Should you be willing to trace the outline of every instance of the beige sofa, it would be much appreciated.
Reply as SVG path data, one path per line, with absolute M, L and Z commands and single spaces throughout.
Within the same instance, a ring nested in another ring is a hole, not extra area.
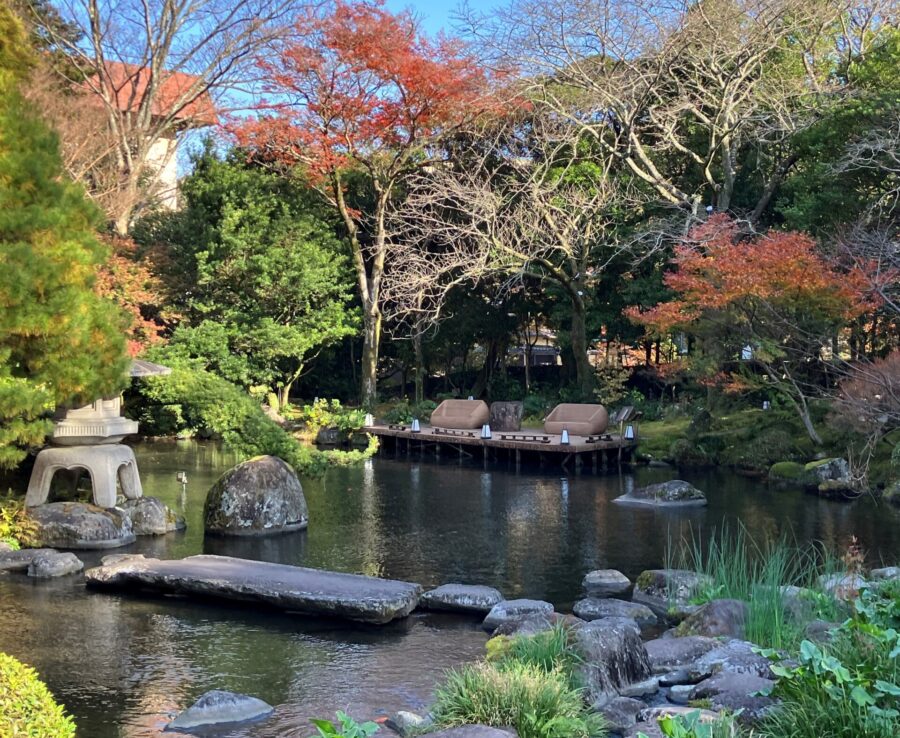
M 433 427 L 448 429 L 479 429 L 489 422 L 489 408 L 485 402 L 478 400 L 463 400 L 449 399 L 444 401 L 432 412 L 430 422 Z
M 608 414 L 604 406 L 597 404 L 580 404 L 564 403 L 556 406 L 544 420 L 544 430 L 545 434 L 560 435 L 565 428 L 571 435 L 588 436 L 604 433 L 608 426 Z

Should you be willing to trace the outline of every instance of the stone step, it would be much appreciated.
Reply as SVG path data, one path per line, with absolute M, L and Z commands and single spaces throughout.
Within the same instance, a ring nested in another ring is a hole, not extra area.
M 150 590 L 161 593 L 263 603 L 277 608 L 307 615 L 333 617 L 370 623 L 381 624 L 406 616 L 416 607 L 421 590 L 420 584 L 222 556 L 198 555 L 178 560 L 159 560 L 136 555 L 119 555 L 104 558 L 102 566 L 88 570 L 85 575 L 89 587 L 130 591 Z

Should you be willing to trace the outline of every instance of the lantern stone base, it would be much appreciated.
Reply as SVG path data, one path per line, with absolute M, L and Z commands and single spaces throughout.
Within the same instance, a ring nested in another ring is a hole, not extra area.
M 121 484 L 122 492 L 127 499 L 139 499 L 143 494 L 134 452 L 130 447 L 119 444 L 103 444 L 92 446 L 47 447 L 38 453 L 29 483 L 25 501 L 26 507 L 34 507 L 46 503 L 54 475 L 61 471 L 86 471 L 91 477 L 94 504 L 102 509 L 116 506 L 117 490 L 117 479 Z M 77 484 L 79 474 L 68 475 L 70 483 Z

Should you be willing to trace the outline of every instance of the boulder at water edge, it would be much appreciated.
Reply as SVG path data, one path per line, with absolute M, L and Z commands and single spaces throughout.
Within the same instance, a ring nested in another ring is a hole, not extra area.
M 657 616 L 646 606 L 639 603 L 609 598 L 600 599 L 592 597 L 575 602 L 573 609 L 574 614 L 585 621 L 593 621 L 608 618 L 626 618 L 634 620 L 641 627 L 648 627 L 656 625 L 658 621 Z
M 679 621 L 698 608 L 690 604 L 691 599 L 703 588 L 710 585 L 712 581 L 707 575 L 687 570 L 671 569 L 645 570 L 638 576 L 632 597 L 633 601 L 646 605 L 661 619 L 669 618 Z
M 739 673 L 721 672 L 701 682 L 692 688 L 688 696 L 689 702 L 707 700 L 711 709 L 733 713 L 739 713 L 740 722 L 751 723 L 758 722 L 775 703 L 771 697 L 765 696 L 774 685 L 774 681 L 749 673 Z
M 135 538 L 130 517 L 120 508 L 100 508 L 90 504 L 77 502 L 56 502 L 29 508 L 29 515 L 37 525 L 36 536 L 45 546 L 74 549 L 99 549 L 119 547 L 133 543 Z
M 167 730 L 189 729 L 211 725 L 242 722 L 261 718 L 270 714 L 274 708 L 258 698 L 226 691 L 213 690 L 207 692 L 166 726 Z
M 490 611 L 483 622 L 483 628 L 490 633 L 500 626 L 508 623 L 523 620 L 531 616 L 540 615 L 548 617 L 553 614 L 553 606 L 550 602 L 526 599 L 516 599 L 503 601 L 495 605 Z
M 598 598 L 611 597 L 619 597 L 627 594 L 631 588 L 631 581 L 619 571 L 611 569 L 590 571 L 584 578 L 583 585 L 586 594 L 590 597 Z
M 588 623 L 575 630 L 575 648 L 582 661 L 580 669 L 582 680 L 585 685 L 587 699 L 599 707 L 619 695 L 620 691 L 628 685 L 647 680 L 651 675 L 651 665 L 636 623 L 629 619 L 609 618 Z
M 304 529 L 308 522 L 308 510 L 301 484 L 292 468 L 281 459 L 271 456 L 262 456 L 240 463 L 224 474 L 211 488 L 207 496 L 204 510 L 205 530 L 212 534 L 241 536 L 278 534 Z
M 748 607 L 746 603 L 740 600 L 732 599 L 719 599 L 710 601 L 688 616 L 678 627 L 676 632 L 678 636 L 694 636 L 744 638 L 745 634 L 748 611 Z
M 631 492 L 616 498 L 615 502 L 658 506 L 663 507 L 684 507 L 705 506 L 707 502 L 704 493 L 686 481 L 680 480 L 673 480 L 636 489 Z
M 125 501 L 123 508 L 131 519 L 134 534 L 138 536 L 157 536 L 184 529 L 186 525 L 183 517 L 179 516 L 156 497 L 144 496 L 140 498 Z
M 699 636 L 691 636 L 679 638 L 661 638 L 649 641 L 645 645 L 654 673 L 663 674 L 684 669 L 701 657 L 719 646 L 720 642 L 716 639 Z M 690 675 L 686 674 L 677 681 L 684 683 L 692 681 Z
M 486 614 L 490 612 L 492 608 L 503 600 L 503 596 L 497 589 L 486 586 L 449 583 L 440 586 L 423 594 L 419 601 L 419 606 L 425 609 L 467 613 Z
M 29 577 L 46 579 L 64 576 L 76 573 L 82 570 L 84 566 L 82 561 L 71 552 L 54 552 L 43 553 L 33 558 L 28 566 L 27 573 Z

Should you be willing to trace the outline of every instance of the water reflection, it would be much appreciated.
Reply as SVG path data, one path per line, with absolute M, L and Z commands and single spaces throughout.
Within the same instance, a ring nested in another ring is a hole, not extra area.
M 694 534 L 706 538 L 715 527 L 742 522 L 754 535 L 789 533 L 801 541 L 820 540 L 841 548 L 856 534 L 874 562 L 900 562 L 900 540 L 893 535 L 900 518 L 898 511 L 866 499 L 848 505 L 794 492 L 774 490 L 752 480 L 715 472 L 684 475 L 708 494 L 709 507 L 678 511 L 618 506 L 611 500 L 638 485 L 672 477 L 665 469 L 599 476 L 484 469 L 482 462 L 372 460 L 358 467 L 334 469 L 323 479 L 303 481 L 311 513 L 309 531 L 271 538 L 203 538 L 202 509 L 206 491 L 235 459 L 212 444 L 143 444 L 136 448 L 146 491 L 174 506 L 183 505 L 188 531 L 155 539 L 143 538 L 129 549 L 158 557 L 177 557 L 203 552 L 408 579 L 430 586 L 450 580 L 495 585 L 508 596 L 546 598 L 565 610 L 579 594 L 582 575 L 592 568 L 618 568 L 630 576 L 663 564 L 667 538 Z M 245 608 L 162 599 L 143 599 L 86 592 L 81 577 L 37 584 L 21 576 L 0 576 L 0 648 L 34 664 L 76 716 L 83 734 L 92 738 L 141 738 L 159 735 L 169 713 L 182 708 L 208 688 L 252 692 L 278 707 L 272 720 L 224 735 L 243 738 L 310 735 L 308 718 L 346 707 L 362 718 L 401 708 L 420 710 L 443 669 L 481 654 L 485 638 L 474 621 L 451 617 L 415 616 L 384 629 L 355 627 Z M 178 470 L 187 472 L 186 492 L 176 478 Z M 101 554 L 86 554 L 87 564 L 97 563 Z

